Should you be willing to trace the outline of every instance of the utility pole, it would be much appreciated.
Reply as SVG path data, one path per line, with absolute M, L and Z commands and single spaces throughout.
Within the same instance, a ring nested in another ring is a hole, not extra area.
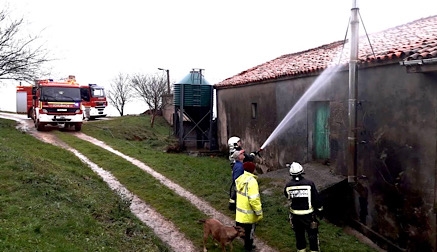
M 158 70 L 161 70 L 166 72 L 167 80 L 167 94 L 170 94 L 171 90 L 170 92 L 170 80 L 169 69 L 158 68 Z

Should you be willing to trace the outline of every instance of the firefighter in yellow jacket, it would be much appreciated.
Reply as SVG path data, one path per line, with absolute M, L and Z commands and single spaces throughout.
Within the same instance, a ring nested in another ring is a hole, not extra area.
M 236 211 L 236 225 L 245 228 L 244 247 L 246 252 L 252 251 L 255 247 L 253 244 L 253 241 L 256 223 L 263 218 L 262 206 L 261 201 L 257 179 L 257 175 L 254 175 L 255 168 L 255 164 L 252 162 L 247 162 L 243 164 L 244 173 L 236 179 L 237 200 Z

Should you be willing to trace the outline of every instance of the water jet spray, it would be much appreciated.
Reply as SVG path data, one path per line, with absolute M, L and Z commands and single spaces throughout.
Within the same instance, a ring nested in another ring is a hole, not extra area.
M 299 121 L 298 114 L 304 109 L 307 104 L 307 102 L 331 82 L 335 75 L 342 67 L 342 65 L 333 65 L 326 68 L 316 79 L 292 107 L 282 120 L 277 126 L 268 138 L 261 147 L 258 152 L 264 150 L 267 145 L 271 143 L 274 139 L 284 132 L 292 123 Z

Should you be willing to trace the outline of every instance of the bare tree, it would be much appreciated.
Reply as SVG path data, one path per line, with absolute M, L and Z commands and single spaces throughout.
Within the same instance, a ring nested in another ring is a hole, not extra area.
M 165 105 L 163 101 L 162 96 L 167 93 L 167 79 L 165 75 L 154 75 L 134 74 L 131 78 L 131 84 L 137 96 L 143 99 L 148 106 L 151 114 L 151 127 L 155 126 L 154 125 L 154 121 L 156 116 L 166 104 Z
M 118 111 L 121 117 L 122 116 L 124 115 L 124 108 L 127 103 L 130 102 L 133 97 L 134 97 L 132 87 L 130 86 L 130 82 L 129 75 L 121 73 L 119 73 L 117 77 L 116 77 L 111 81 L 110 86 L 111 90 L 108 91 L 108 96 L 107 96 L 109 103 L 111 103 Z
M 38 36 L 27 35 L 23 36 L 21 33 L 24 22 L 23 18 L 10 21 L 8 10 L 4 9 L 0 11 L 0 80 L 15 80 L 31 82 L 40 77 L 49 74 L 43 70 L 42 66 L 43 64 L 53 59 L 48 59 L 48 51 L 43 46 L 38 44 Z

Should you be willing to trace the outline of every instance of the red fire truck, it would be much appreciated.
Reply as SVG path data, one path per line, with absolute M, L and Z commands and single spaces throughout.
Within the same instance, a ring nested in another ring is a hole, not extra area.
M 75 80 L 75 76 L 69 76 L 68 81 L 53 81 L 52 79 L 36 80 L 33 86 L 17 86 L 17 111 L 18 113 L 26 111 L 28 117 L 33 119 L 36 128 L 39 132 L 44 129 L 46 125 L 69 127 L 74 126 L 76 131 L 80 131 L 83 123 L 83 112 L 81 108 L 81 102 L 82 102 L 79 85 Z
M 82 102 L 84 113 L 84 117 L 90 120 L 101 117 L 105 117 L 107 115 L 105 109 L 107 106 L 107 101 L 104 88 L 105 87 L 99 86 L 96 84 L 91 84 L 85 85 L 80 86 L 81 92 Z

